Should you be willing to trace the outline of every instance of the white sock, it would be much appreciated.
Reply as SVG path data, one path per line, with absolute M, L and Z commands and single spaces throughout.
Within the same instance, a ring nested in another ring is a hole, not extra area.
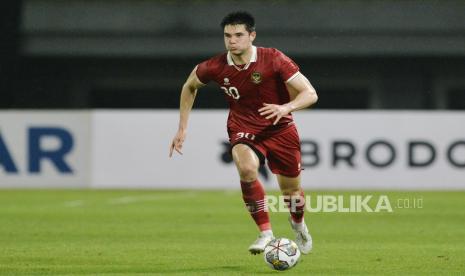
M 273 236 L 273 233 L 271 229 L 269 230 L 261 231 L 260 236 Z
M 302 220 L 300 223 L 295 223 L 297 222 L 292 221 L 294 226 L 297 231 L 303 231 L 305 228 L 305 223 L 303 219 Z

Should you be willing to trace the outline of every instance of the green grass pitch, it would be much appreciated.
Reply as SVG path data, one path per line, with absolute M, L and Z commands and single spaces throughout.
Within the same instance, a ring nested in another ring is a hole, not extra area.
M 266 267 L 262 255 L 256 256 L 248 254 L 247 248 L 257 235 L 256 228 L 245 209 L 239 192 L 209 191 L 144 191 L 68 190 L 0 190 L 0 275 L 68 275 L 201 274 L 205 275 L 232 274 L 240 275 L 278 273 Z M 386 194 L 393 206 L 393 213 L 336 213 L 305 213 L 314 241 L 314 253 L 302 257 L 300 263 L 288 273 L 307 275 L 353 274 L 394 275 L 465 274 L 465 192 L 376 192 L 375 195 Z M 287 221 L 288 213 L 272 213 L 271 218 L 275 236 L 294 238 Z M 395 208 L 398 199 L 423 199 L 423 208 Z M 365 192 L 338 193 L 314 191 L 307 193 L 323 195 L 372 194 Z

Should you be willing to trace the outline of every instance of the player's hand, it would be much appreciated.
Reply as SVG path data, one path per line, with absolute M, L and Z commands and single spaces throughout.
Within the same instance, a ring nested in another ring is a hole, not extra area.
M 183 130 L 178 130 L 178 131 L 173 139 L 171 144 L 170 149 L 169 157 L 172 157 L 173 153 L 174 150 L 180 154 L 182 155 L 181 149 L 182 150 L 183 143 L 186 137 L 186 132 Z
M 274 121 L 273 125 L 276 125 L 281 118 L 291 112 L 291 108 L 290 106 L 285 104 L 283 105 L 270 104 L 264 103 L 264 107 L 263 107 L 258 110 L 262 116 L 267 116 L 264 118 L 269 119 L 275 117 L 277 118 Z

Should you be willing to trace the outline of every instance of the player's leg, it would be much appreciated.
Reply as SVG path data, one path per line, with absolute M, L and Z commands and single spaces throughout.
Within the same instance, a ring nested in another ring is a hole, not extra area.
M 305 199 L 304 193 L 300 184 L 301 181 L 300 176 L 301 168 L 300 164 L 301 160 L 300 141 L 296 128 L 292 127 L 279 135 L 276 135 L 266 140 L 265 145 L 268 153 L 267 157 L 269 166 L 272 172 L 276 174 L 280 188 L 288 204 L 290 212 L 290 219 L 291 225 L 296 234 L 296 242 L 302 253 L 307 254 L 312 249 L 312 240 L 304 221 Z
M 281 191 L 282 195 L 284 196 L 284 200 L 289 209 L 292 220 L 296 225 L 302 224 L 304 214 L 305 204 L 304 192 L 301 187 L 300 182 L 300 175 L 294 177 L 290 177 L 278 174 L 277 178 Z
M 300 175 L 293 177 L 286 176 L 282 175 L 277 175 L 277 177 L 280 188 L 290 212 L 289 220 L 292 228 L 296 234 L 296 242 L 300 250 L 304 254 L 308 254 L 312 249 L 313 244 L 312 242 L 312 238 L 306 225 L 304 219 L 305 201 L 305 197 L 304 192 L 300 184 Z
M 232 156 L 239 174 L 243 199 L 250 214 L 261 232 L 257 240 L 249 247 L 249 251 L 253 254 L 261 253 L 264 249 L 266 245 L 273 237 L 268 213 L 265 208 L 265 192 L 263 186 L 258 179 L 258 171 L 260 164 L 259 158 L 252 148 L 245 144 L 235 144 L 232 150 Z

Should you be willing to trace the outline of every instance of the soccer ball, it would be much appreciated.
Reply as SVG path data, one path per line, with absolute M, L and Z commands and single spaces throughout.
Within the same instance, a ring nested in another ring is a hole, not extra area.
M 267 244 L 264 250 L 264 259 L 266 264 L 271 268 L 277 270 L 286 270 L 291 268 L 295 266 L 299 259 L 301 254 L 295 242 L 286 238 L 275 238 Z

